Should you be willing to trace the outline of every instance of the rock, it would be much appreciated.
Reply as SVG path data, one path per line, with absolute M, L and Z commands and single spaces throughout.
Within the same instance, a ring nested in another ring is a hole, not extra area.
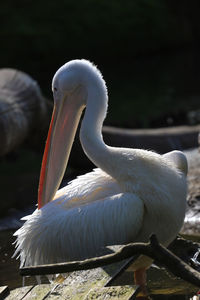
M 13 150 L 23 142 L 35 128 L 43 128 L 44 124 L 48 123 L 47 116 L 47 106 L 45 98 L 42 95 L 39 87 L 36 81 L 34 80 L 28 75 L 20 71 L 13 69 L 0 69 L 0 146 L 0 156 L 3 156 Z

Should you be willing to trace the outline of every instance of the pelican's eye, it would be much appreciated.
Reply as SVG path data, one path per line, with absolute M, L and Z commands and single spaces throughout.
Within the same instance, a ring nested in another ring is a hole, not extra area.
M 55 86 L 54 88 L 54 92 L 57 92 L 58 90 Z

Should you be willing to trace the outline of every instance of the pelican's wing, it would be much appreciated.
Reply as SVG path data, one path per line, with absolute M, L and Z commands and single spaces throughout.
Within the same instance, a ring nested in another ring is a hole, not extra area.
M 123 244 L 128 243 L 134 240 L 142 226 L 144 209 L 142 200 L 134 194 L 130 193 L 121 193 L 94 201 L 88 204 L 84 204 L 78 207 L 66 208 L 64 203 L 59 204 L 55 201 L 50 202 L 39 210 L 35 211 L 26 222 L 15 234 L 17 238 L 16 250 L 15 255 L 19 254 L 21 259 L 21 264 L 32 265 L 61 262 L 69 260 L 81 260 L 90 257 L 101 255 L 105 251 L 105 247 L 111 245 Z
M 141 199 L 134 194 L 130 193 L 121 193 L 110 196 L 80 207 L 71 209 L 68 211 L 68 215 L 66 219 L 66 229 L 65 236 L 68 241 L 68 250 L 70 250 L 70 257 L 72 254 L 72 259 L 83 259 L 87 257 L 95 256 L 100 254 L 104 247 L 111 245 L 124 244 L 134 241 L 135 238 L 141 228 L 143 219 L 144 208 Z
M 71 181 L 68 185 L 61 189 L 57 191 L 53 201 L 57 201 L 59 204 L 63 203 L 67 209 L 75 207 L 95 201 L 121 192 L 120 186 L 118 184 L 115 179 L 114 179 L 100 169 L 96 168 L 92 172 L 79 176 L 75 179 Z

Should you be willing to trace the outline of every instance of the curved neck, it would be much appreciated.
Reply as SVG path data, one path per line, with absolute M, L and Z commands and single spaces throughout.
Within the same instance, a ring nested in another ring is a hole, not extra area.
M 107 172 L 108 167 L 105 161 L 109 156 L 109 148 L 104 142 L 102 136 L 102 128 L 103 122 L 106 116 L 107 108 L 107 93 L 105 84 L 102 81 L 102 84 L 89 84 L 87 92 L 88 95 L 87 100 L 87 104 L 85 114 L 81 125 L 80 134 L 80 138 L 83 149 L 86 154 L 93 163 L 98 167 Z

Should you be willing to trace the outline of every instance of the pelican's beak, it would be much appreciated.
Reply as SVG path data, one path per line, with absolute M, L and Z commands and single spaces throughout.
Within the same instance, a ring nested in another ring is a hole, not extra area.
M 54 99 L 54 107 L 44 152 L 40 176 L 38 196 L 38 210 L 47 203 L 53 200 L 55 194 L 58 189 L 64 174 L 75 135 L 80 118 L 82 112 L 84 108 L 83 101 L 84 95 L 84 91 L 81 86 L 74 91 L 66 96 L 60 96 L 60 99 Z

